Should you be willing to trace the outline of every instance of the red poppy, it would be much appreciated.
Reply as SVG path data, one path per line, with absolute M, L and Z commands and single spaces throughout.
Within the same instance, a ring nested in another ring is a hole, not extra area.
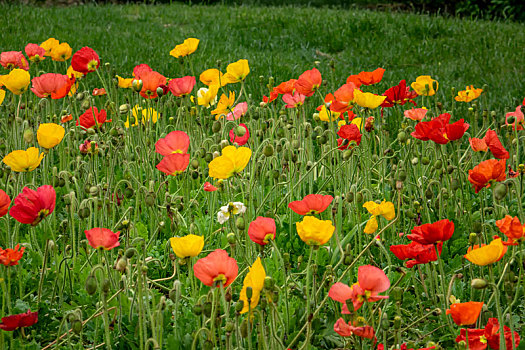
M 36 191 L 24 186 L 22 193 L 21 193 L 15 198 L 13 207 L 10 210 L 10 216 L 21 223 L 35 226 L 54 211 L 56 199 L 56 193 L 53 187 L 49 185 L 40 186 Z
M 0 63 L 4 68 L 8 69 L 21 68 L 19 69 L 29 70 L 29 66 L 27 61 L 25 57 L 21 51 L 8 51 L 0 53 Z
M 474 187 L 476 193 L 478 193 L 481 189 L 486 187 L 490 187 L 491 183 L 496 182 L 500 182 L 506 179 L 506 160 L 504 159 L 500 160 L 490 159 L 482 162 L 469 171 L 468 179 Z
M 34 325 L 38 320 L 38 312 L 31 312 L 29 309 L 26 313 L 18 314 L 5 317 L 1 318 L 0 329 L 7 331 L 13 331 L 19 328 L 28 327 Z
M 176 153 L 187 153 L 189 147 L 190 141 L 188 134 L 182 131 L 172 131 L 165 137 L 158 140 L 155 145 L 156 152 L 164 156 Z
M 484 330 L 486 339 L 488 344 L 490 348 L 498 350 L 500 349 L 500 333 L 498 333 L 500 326 L 499 322 L 497 318 L 489 318 Z M 512 332 L 508 326 L 504 326 L 504 332 L 505 346 L 506 350 L 513 350 L 513 337 L 514 339 L 514 348 L 517 349 L 519 345 L 520 341 L 520 335 L 516 332 Z
M 263 103 L 267 104 L 273 102 L 279 95 L 280 94 L 275 91 L 271 91 L 269 95 L 271 95 L 268 97 L 264 95 L 263 98 Z
M 98 146 L 97 142 L 87 139 L 83 143 L 79 145 L 79 149 L 82 154 L 89 154 L 87 153 L 93 154 L 97 154 L 98 152 Z
M 204 191 L 211 192 L 218 190 L 218 188 L 213 185 L 209 182 L 205 182 L 203 185 L 203 187 Z
M 334 198 L 330 195 L 311 194 L 306 196 L 300 201 L 294 201 L 289 203 L 288 206 L 291 210 L 300 215 L 307 215 L 318 214 L 326 210 L 331 203 Z
M 19 250 L 20 246 L 21 245 L 17 244 L 14 249 L 12 249 L 8 248 L 4 250 L 0 247 L 0 264 L 1 264 L 5 266 L 13 266 L 18 265 L 19 261 L 22 257 L 25 249 L 25 247 L 23 247 Z
M 522 113 L 522 108 L 525 104 L 525 100 L 524 99 L 523 105 L 519 105 L 514 112 L 510 112 L 506 114 L 505 124 L 508 125 L 512 126 L 513 129 L 522 130 L 524 130 L 525 126 L 525 117 L 523 111 Z M 514 122 L 510 123 L 509 124 L 509 120 L 510 116 L 514 118 Z
M 367 132 L 370 132 L 374 130 L 374 122 L 375 118 L 373 116 L 369 116 L 366 120 L 365 123 L 365 127 L 364 127 Z
M 235 135 L 235 131 L 236 127 L 232 128 L 229 133 L 230 141 L 230 142 L 235 143 L 236 143 L 240 146 L 244 145 L 248 142 L 250 135 L 249 131 L 247 127 L 244 123 L 239 124 L 239 126 L 245 130 L 244 135 L 240 136 Z
M 435 246 L 432 244 L 428 244 L 424 245 L 417 242 L 411 242 L 410 244 L 402 245 L 394 245 L 390 246 L 390 250 L 399 260 L 404 260 L 413 259 L 406 262 L 406 265 L 409 269 L 418 264 L 424 264 L 428 263 L 432 261 L 437 261 L 437 255 Z M 437 245 L 440 255 L 442 250 L 442 242 L 439 242 Z
M 25 48 L 25 52 L 29 59 L 29 60 L 33 62 L 37 62 L 41 61 L 45 59 L 45 49 L 44 49 L 37 44 L 32 43 L 28 43 Z
M 72 114 L 69 114 L 62 116 L 60 120 L 61 123 L 66 123 L 72 120 L 73 119 Z
M 71 61 L 71 65 L 74 70 L 81 73 L 86 74 L 90 72 L 93 72 L 97 70 L 100 64 L 100 59 L 97 53 L 92 49 L 88 47 L 84 47 L 79 50 L 73 54 Z
M 461 138 L 468 129 L 470 125 L 464 122 L 463 118 L 454 123 L 450 124 L 449 121 L 451 117 L 447 112 L 427 122 L 420 122 L 415 126 L 415 130 L 411 135 L 416 138 L 425 141 L 431 140 L 439 144 L 444 144 Z
M 71 88 L 75 81 L 74 77 L 70 78 L 66 75 L 59 74 L 53 73 L 47 73 L 38 77 L 34 77 L 31 82 L 32 84 L 31 91 L 40 98 L 45 98 L 50 97 L 53 99 L 60 99 L 66 96 L 70 92 Z
M 107 93 L 105 89 L 106 88 L 94 88 L 92 94 L 94 96 L 102 96 L 107 94 Z
M 289 80 L 281 83 L 273 89 L 274 92 L 278 94 L 292 94 L 295 90 L 295 84 L 297 80 L 295 79 L 291 79 Z
M 407 87 L 406 80 L 401 80 L 399 84 L 388 89 L 383 95 L 387 97 L 381 105 L 382 108 L 388 107 L 392 107 L 395 105 L 403 105 L 408 102 L 411 102 L 415 107 L 416 103 L 412 100 L 418 96 L 416 92 L 410 90 L 410 87 Z
M 474 152 L 480 152 L 480 151 L 484 152 L 488 151 L 488 146 L 485 141 L 484 138 L 469 138 L 469 142 L 471 147 Z
M 341 126 L 337 134 L 337 135 L 341 137 L 337 140 L 338 144 L 338 148 L 341 150 L 346 150 L 344 149 L 352 148 L 359 145 L 361 141 L 362 135 L 360 131 L 358 126 L 354 124 L 346 124 Z
M 496 159 L 509 159 L 509 154 L 500 141 L 497 134 L 495 130 L 488 129 L 484 138 L 484 140 L 489 149 Z
M 195 277 L 196 277 L 204 284 L 208 286 L 213 286 L 217 283 L 222 283 L 223 287 L 226 287 L 234 281 L 238 274 L 238 266 L 236 260 L 230 257 L 226 251 L 221 249 L 217 249 L 204 258 L 199 259 L 195 264 L 193 268 Z
M 189 165 L 190 155 L 188 154 L 174 153 L 164 157 L 157 165 L 156 168 L 161 171 L 168 175 L 175 176 L 185 171 Z
M 403 350 L 431 350 L 436 348 L 436 346 L 429 347 L 423 348 L 413 349 L 415 348 L 408 349 L 408 347 L 406 343 L 402 343 L 400 349 Z M 385 348 L 383 344 L 379 344 L 377 350 L 385 350 Z
M 513 245 L 517 245 L 516 241 L 520 240 L 525 238 L 525 224 L 522 225 L 518 217 L 511 217 L 510 215 L 506 215 L 505 218 L 496 221 L 496 225 L 503 234 L 509 238 L 510 242 L 504 242 L 504 244 Z
M 283 95 L 282 99 L 286 104 L 285 108 L 295 108 L 303 104 L 306 96 L 296 91 L 292 94 L 294 95 L 288 93 Z
M 456 342 L 458 343 L 462 342 L 466 343 L 467 335 L 468 330 L 468 350 L 483 350 L 487 348 L 487 340 L 485 334 L 485 329 L 470 329 L 462 328 L 460 331 L 460 335 L 456 338 Z
M 89 230 L 84 231 L 89 244 L 89 245 L 95 249 L 103 248 L 105 250 L 110 250 L 116 247 L 120 246 L 119 239 L 120 231 L 114 232 L 109 229 L 105 228 L 94 228 Z
M 356 75 L 352 75 L 348 77 L 346 83 L 354 83 L 358 89 L 362 85 L 372 85 L 377 83 L 381 81 L 384 75 L 385 69 L 381 68 L 377 68 L 377 69 L 371 72 L 367 72 L 363 71 Z
M 352 106 L 354 98 L 354 90 L 356 89 L 356 85 L 353 83 L 346 83 L 334 92 L 334 100 L 330 106 L 330 110 L 337 113 L 342 113 L 349 110 L 354 106 Z
M 104 123 L 111 122 L 111 120 L 107 120 L 107 112 L 103 109 L 99 110 L 95 107 L 91 107 L 84 112 L 79 118 L 76 123 L 77 126 L 81 126 L 85 129 L 93 128 L 97 128 L 101 127 Z
M 411 234 L 407 235 L 407 238 L 418 243 L 425 245 L 437 243 L 446 241 L 450 239 L 454 232 L 454 223 L 448 219 L 444 219 L 436 222 L 414 227 L 411 232 Z
M 190 94 L 193 90 L 196 83 L 196 80 L 194 76 L 184 76 L 186 77 L 173 79 L 169 81 L 168 87 L 172 94 L 177 97 L 181 97 Z
M 359 326 L 355 326 L 356 322 L 352 323 L 350 320 L 347 324 L 343 318 L 339 318 L 334 325 L 334 331 L 340 335 L 344 337 L 348 337 L 354 335 L 364 338 L 375 339 L 375 332 L 373 327 L 367 325 Z
M 6 192 L 0 189 L 0 217 L 2 217 L 6 215 L 8 211 L 11 201 L 10 197 L 6 194 Z
M 250 223 L 248 230 L 248 234 L 250 238 L 253 242 L 258 244 L 262 246 L 268 244 L 269 240 L 275 240 L 276 234 L 276 227 L 275 220 L 271 218 L 261 217 L 260 216 Z
M 459 303 L 451 304 L 450 309 L 445 310 L 447 315 L 450 314 L 454 322 L 459 326 L 469 325 L 474 324 L 477 320 L 482 309 L 484 302 L 467 302 L 463 303 Z
M 161 87 L 166 84 L 167 80 L 164 76 L 159 73 L 155 71 L 150 71 L 144 70 L 139 73 L 143 84 L 142 89 L 140 92 L 141 96 L 147 99 L 152 99 L 158 97 L 157 90 L 160 86 Z
M 315 91 L 319 88 L 322 83 L 322 78 L 321 74 L 318 69 L 314 68 L 306 71 L 300 75 L 296 82 L 294 86 L 297 92 L 308 97 L 313 95 Z

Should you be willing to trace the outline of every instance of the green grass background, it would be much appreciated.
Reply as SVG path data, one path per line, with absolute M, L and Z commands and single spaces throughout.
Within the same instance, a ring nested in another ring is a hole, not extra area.
M 195 37 L 201 40 L 198 51 L 191 56 L 197 76 L 203 69 L 217 66 L 217 60 L 221 60 L 224 70 L 227 63 L 243 58 L 248 58 L 252 72 L 248 82 L 256 98 L 260 97 L 259 76 L 274 76 L 277 83 L 297 76 L 305 70 L 313 67 L 315 61 L 320 61 L 319 67 L 325 79 L 330 81 L 328 88 L 337 88 L 349 75 L 364 70 L 372 70 L 380 66 L 387 70 L 381 88 L 386 88 L 404 78 L 410 83 L 419 75 L 430 75 L 440 81 L 440 91 L 450 98 L 450 88 L 464 89 L 465 85 L 474 84 L 477 88 L 488 84 L 487 95 L 491 110 L 513 110 L 525 95 L 525 54 L 525 28 L 524 24 L 468 20 L 435 16 L 367 11 L 363 10 L 294 7 L 212 6 L 174 4 L 157 6 L 129 5 L 80 6 L 52 8 L 0 5 L 0 11 L 6 15 L 2 20 L 3 33 L 0 42 L 0 50 L 22 50 L 28 42 L 39 43 L 51 36 L 67 42 L 76 50 L 83 46 L 90 46 L 98 52 L 104 62 L 110 62 L 121 75 L 130 77 L 133 66 L 145 62 L 156 70 L 170 77 L 183 75 L 181 67 L 168 51 L 188 37 Z M 330 61 L 335 62 L 335 72 L 330 70 Z

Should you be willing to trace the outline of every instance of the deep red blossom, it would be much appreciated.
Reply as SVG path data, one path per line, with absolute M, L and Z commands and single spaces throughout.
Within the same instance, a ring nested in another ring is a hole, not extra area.
M 344 149 L 352 148 L 359 145 L 361 141 L 362 135 L 360 131 L 358 126 L 354 124 L 345 124 L 344 126 L 343 124 L 337 133 L 337 135 L 341 137 L 337 140 L 338 144 L 338 148 L 341 150 L 346 150 Z
M 436 222 L 414 227 L 411 232 L 411 234 L 407 235 L 407 238 L 415 242 L 425 245 L 437 243 L 446 241 L 450 239 L 454 232 L 454 223 L 448 219 L 444 219 Z
M 90 72 L 97 70 L 100 64 L 100 59 L 97 53 L 92 49 L 88 47 L 84 47 L 79 50 L 73 54 L 71 61 L 71 65 L 74 70 L 81 73 L 86 74 Z
M 321 74 L 318 69 L 314 68 L 310 70 L 308 70 L 301 74 L 295 83 L 294 86 L 297 92 L 308 97 L 312 96 L 314 93 L 320 86 L 322 82 L 322 78 Z
M 460 330 L 460 334 L 456 339 L 456 343 L 464 342 L 465 344 L 468 336 L 469 350 L 484 350 L 488 347 L 491 349 L 499 350 L 500 346 L 499 342 L 500 334 L 499 332 L 500 326 L 497 318 L 490 318 L 487 323 L 484 329 L 467 329 L 463 328 Z M 514 337 L 514 348 L 517 349 L 520 342 L 520 335 L 516 332 L 512 332 L 508 326 L 504 326 L 505 350 L 512 350 L 513 346 L 512 342 Z
M 5 317 L 1 318 L 0 329 L 7 331 L 13 331 L 19 328 L 28 327 L 34 325 L 38 320 L 38 312 L 31 312 L 29 309 L 26 313 L 18 314 Z
M 333 200 L 333 196 L 329 195 L 312 194 L 305 196 L 302 200 L 290 202 L 288 206 L 291 210 L 300 215 L 305 215 L 318 214 L 326 210 Z
M 229 133 L 230 141 L 230 142 L 235 143 L 236 143 L 240 146 L 241 146 L 245 145 L 248 141 L 250 137 L 250 134 L 246 124 L 242 123 L 238 125 L 240 126 L 239 127 L 243 128 L 245 131 L 244 135 L 240 136 L 235 135 L 235 131 L 236 127 L 232 128 Z
M 218 190 L 218 188 L 210 183 L 211 182 L 205 182 L 203 185 L 203 190 L 207 192 L 212 192 Z
M 437 255 L 435 246 L 432 244 L 421 244 L 417 242 L 411 242 L 410 244 L 402 245 L 394 245 L 390 246 L 390 250 L 398 259 L 403 260 L 408 260 L 405 265 L 409 268 L 413 268 L 412 267 L 418 264 L 424 264 L 428 263 L 432 261 L 437 261 Z M 442 250 L 442 242 L 437 244 L 440 255 Z
M 111 122 L 111 120 L 107 120 L 107 113 L 103 108 L 99 111 L 97 107 L 91 107 L 84 112 L 79 118 L 76 123 L 77 126 L 81 126 L 85 129 L 93 128 L 97 129 L 101 127 L 104 123 Z
M 36 191 L 24 186 L 22 193 L 21 193 L 15 198 L 13 207 L 10 210 L 10 216 L 21 223 L 35 226 L 54 211 L 56 199 L 56 193 L 53 187 L 49 185 L 40 186 Z
M 438 116 L 430 121 L 424 122 L 420 122 L 415 126 L 415 130 L 411 135 L 416 138 L 425 141 L 431 140 L 439 144 L 444 144 L 461 138 L 468 129 L 470 125 L 464 122 L 464 119 L 461 119 L 456 122 L 451 124 L 449 123 L 451 116 L 447 113 Z
M 2 217 L 6 215 L 8 211 L 11 201 L 10 197 L 6 194 L 6 192 L 0 189 L 0 217 Z
M 114 232 L 109 229 L 105 228 L 95 228 L 88 230 L 84 231 L 89 244 L 95 249 L 101 248 L 105 250 L 110 250 L 116 247 L 120 246 L 119 239 L 120 231 Z
M 380 106 L 384 108 L 388 107 L 392 107 L 395 105 L 403 105 L 408 102 L 410 102 L 416 106 L 416 103 L 412 100 L 418 96 L 416 92 L 409 89 L 411 88 L 406 86 L 406 80 L 401 80 L 399 84 L 390 88 L 386 90 L 383 96 L 387 96 L 386 100 Z
M 492 154 L 493 154 L 495 158 L 500 159 L 509 159 L 510 157 L 509 153 L 504 147 L 499 139 L 497 134 L 495 130 L 488 129 L 484 138 L 484 140 Z
M 494 159 L 490 159 L 482 162 L 469 171 L 468 179 L 474 187 L 476 194 L 482 189 L 486 187 L 490 187 L 492 182 L 500 182 L 506 179 L 506 159 L 498 160 Z
M 269 95 L 269 97 L 265 95 L 264 94 L 262 103 L 268 104 L 274 101 L 279 95 L 279 93 L 273 90 L 272 90 Z

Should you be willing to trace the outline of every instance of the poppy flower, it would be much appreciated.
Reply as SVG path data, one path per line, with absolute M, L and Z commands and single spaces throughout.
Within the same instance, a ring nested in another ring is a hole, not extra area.
M 433 261 L 437 261 L 437 257 L 436 248 L 433 244 L 421 244 L 417 242 L 411 242 L 410 244 L 402 245 L 391 245 L 390 250 L 398 259 L 403 260 L 409 260 L 405 263 L 407 268 L 411 268 L 418 264 L 425 264 Z M 442 248 L 442 242 L 438 242 L 437 247 L 440 255 L 441 254 Z
M 525 128 L 525 117 L 522 111 L 522 109 L 523 105 L 519 105 L 514 112 L 510 112 L 506 114 L 505 124 L 509 126 L 509 125 L 514 129 L 520 130 L 524 130 Z M 511 123 L 509 122 L 509 118 L 512 118 L 511 117 L 515 120 Z M 525 100 L 524 103 L 525 105 Z
M 411 234 L 407 235 L 407 238 L 418 243 L 425 245 L 437 243 L 446 241 L 450 239 L 453 234 L 454 230 L 454 223 L 448 219 L 444 219 L 436 222 L 414 227 L 411 232 Z
M 488 322 L 484 329 L 485 337 L 490 348 L 495 349 L 500 349 L 500 334 L 498 331 L 500 330 L 500 326 L 499 322 L 497 318 L 489 318 Z M 519 347 L 520 339 L 520 335 L 516 332 L 512 332 L 508 326 L 504 326 L 505 350 L 513 350 L 513 344 L 516 349 Z M 514 339 L 514 344 L 513 343 L 513 337 Z
M 504 147 L 499 139 L 497 134 L 495 130 L 488 129 L 484 138 L 484 140 L 489 149 L 496 159 L 509 159 L 510 157 L 508 152 Z
M 507 248 L 502 242 L 501 238 L 495 238 L 490 244 L 486 245 L 476 245 L 473 247 L 469 247 L 464 257 L 472 263 L 479 266 L 485 266 L 491 264 L 500 260 L 506 252 Z
M 438 90 L 439 84 L 436 80 L 433 79 L 429 76 L 420 76 L 416 78 L 416 81 L 411 84 L 411 87 L 415 90 L 418 95 L 431 96 L 435 95 L 436 91 Z M 434 86 L 434 82 L 435 84 L 435 89 Z
M 4 250 L 0 247 L 0 264 L 6 266 L 13 266 L 18 265 L 19 261 L 22 257 L 25 249 L 25 247 L 20 248 L 20 244 L 17 244 L 14 249 L 12 249 L 8 248 Z
M 382 108 L 391 107 L 395 105 L 403 105 L 408 102 L 411 102 L 415 107 L 416 103 L 412 100 L 417 97 L 417 93 L 411 91 L 409 87 L 406 86 L 406 80 L 401 80 L 399 84 L 388 89 L 387 89 L 383 95 L 387 97 L 381 105 Z
M 116 75 L 119 89 L 120 88 L 131 88 L 134 80 L 134 78 L 124 78 L 120 77 L 122 76 Z
M 155 71 L 144 70 L 139 72 L 140 78 L 138 79 L 142 80 L 143 86 L 140 92 L 141 96 L 147 99 L 153 99 L 158 97 L 157 90 L 160 86 L 166 84 L 167 80 L 163 75 Z
M 194 76 L 186 76 L 182 78 L 176 78 L 169 81 L 168 87 L 172 94 L 177 97 L 181 97 L 186 95 L 191 94 L 196 83 L 196 80 Z
M 50 97 L 53 99 L 60 99 L 66 96 L 70 92 L 71 88 L 75 81 L 75 78 L 70 78 L 66 75 L 59 74 L 53 73 L 46 73 L 38 77 L 34 77 L 31 81 L 32 84 L 31 91 L 40 98 L 45 98 Z
M 223 78 L 224 74 L 220 71 L 218 69 L 212 68 L 213 69 L 208 69 L 201 73 L 199 77 L 199 79 L 203 84 L 208 86 L 215 85 L 225 86 L 228 82 Z
M 209 176 L 216 179 L 226 179 L 242 171 L 247 165 L 251 157 L 252 153 L 251 149 L 244 147 L 227 146 L 222 149 L 222 155 L 212 160 L 209 164 Z
M 309 215 L 318 214 L 326 210 L 333 200 L 333 196 L 329 195 L 313 194 L 309 194 L 299 201 L 294 201 L 289 203 L 288 206 L 291 210 L 300 215 Z
M 132 115 L 134 119 L 134 123 L 130 126 L 139 126 L 139 117 L 143 125 L 150 124 L 155 124 L 158 120 L 158 114 L 156 110 L 152 108 L 144 108 L 138 105 L 135 105 L 132 110 Z M 126 128 L 130 128 L 129 116 L 124 124 Z
M 475 89 L 472 84 L 471 86 L 467 86 L 465 90 L 461 91 L 458 92 L 458 96 L 455 97 L 455 100 L 459 102 L 470 102 L 475 99 L 479 97 L 483 91 L 483 89 L 477 88 L 479 89 Z
M 176 175 L 180 174 L 186 170 L 189 164 L 190 156 L 189 154 L 174 153 L 164 157 L 157 165 L 156 168 L 161 171 L 168 175 L 176 176 Z
M 356 104 L 364 108 L 374 109 L 378 107 L 385 101 L 386 97 L 387 96 L 381 96 L 366 92 L 362 92 L 361 90 L 355 89 L 354 92 L 354 100 Z
M 508 237 L 513 245 L 518 244 L 514 241 L 522 240 L 525 236 L 525 224 L 522 225 L 518 217 L 511 217 L 510 215 L 506 215 L 505 218 L 496 221 L 496 225 L 503 234 Z M 0 212 L 0 216 L 2 216 L 1 211 Z
M 375 339 L 375 331 L 373 327 L 366 325 L 359 326 L 355 326 L 356 322 L 349 321 L 347 324 L 343 318 L 339 318 L 334 325 L 334 331 L 340 335 L 340 336 L 347 337 L 354 335 L 364 338 Z
M 248 142 L 250 135 L 249 131 L 247 127 L 244 123 L 240 123 L 238 127 L 235 127 L 231 129 L 229 133 L 230 141 L 230 142 L 235 143 L 236 143 L 240 146 L 244 145 Z M 244 133 L 242 136 L 238 136 L 234 133 L 236 128 L 240 128 L 244 129 Z
M 198 105 L 205 106 L 203 107 L 209 108 L 217 103 L 217 95 L 219 87 L 218 85 L 210 85 L 210 87 L 208 88 L 200 88 L 197 93 L 197 101 Z
M 40 47 L 44 49 L 45 51 L 45 56 L 51 56 L 52 49 L 59 45 L 59 41 L 57 39 L 53 38 L 50 38 L 40 44 Z
M 335 228 L 330 220 L 320 220 L 312 216 L 304 216 L 302 221 L 296 223 L 296 228 L 299 236 L 306 244 L 315 246 L 319 246 L 324 244 L 328 242 L 332 236 L 335 230 Z
M 153 70 L 149 65 L 145 64 L 138 64 L 140 65 L 136 65 L 133 70 L 133 77 L 138 80 L 141 79 L 142 79 L 143 74 L 147 73 L 148 72 L 152 72 Z
M 94 141 L 89 140 L 91 139 L 86 139 L 79 147 L 80 152 L 83 154 L 91 154 L 93 155 L 98 154 L 99 150 L 98 149 L 98 144 Z
M 356 85 L 353 83 L 348 83 L 343 85 L 338 89 L 334 93 L 334 101 L 331 103 L 330 108 L 331 111 L 339 113 L 343 113 L 350 110 L 353 106 L 354 100 L 354 90 L 356 90 Z
M 231 121 L 240 119 L 243 115 L 245 115 L 248 109 L 248 107 L 247 102 L 243 102 L 238 104 L 233 108 L 233 112 L 229 112 L 226 116 L 226 120 Z
M 2 84 L 0 82 L 0 104 L 1 106 L 5 98 L 6 92 L 4 89 L 1 89 Z
M 35 227 L 39 223 L 46 217 L 54 212 L 56 200 L 56 193 L 53 187 L 49 185 L 40 186 L 36 191 L 26 187 L 24 187 L 21 193 L 15 198 L 14 203 L 9 212 L 10 216 L 22 224 L 30 224 Z
M 25 70 L 17 68 L 11 70 L 8 75 L 0 75 L 0 85 L 4 84 L 3 85 L 11 92 L 16 95 L 20 95 L 27 91 L 29 85 L 31 80 L 30 74 Z
M 10 198 L 5 191 L 0 189 L 0 217 L 2 217 L 6 215 L 8 211 L 9 205 L 10 207 L 11 200 Z
M 182 259 L 193 257 L 199 255 L 203 248 L 204 244 L 204 237 L 191 234 L 181 237 L 174 237 L 170 238 L 170 244 L 176 256 Z
M 356 75 L 351 75 L 347 78 L 346 83 L 354 83 L 357 88 L 363 85 L 372 85 L 377 83 L 381 81 L 386 70 L 382 68 L 378 68 L 371 72 L 363 71 Z
M 62 140 L 65 134 L 65 128 L 55 123 L 45 123 L 39 125 L 37 132 L 37 139 L 40 146 L 46 149 L 50 149 L 58 145 Z
M 223 287 L 226 287 L 234 281 L 238 274 L 238 268 L 237 261 L 233 258 L 229 257 L 228 253 L 224 250 L 220 249 L 216 249 L 207 256 L 198 260 L 193 267 L 195 277 L 196 277 L 204 284 L 208 286 L 215 286 L 221 282 Z
M 356 283 L 350 287 L 344 283 L 338 282 L 331 286 L 329 291 L 328 296 L 335 301 L 342 303 L 342 307 L 341 314 L 352 314 L 349 310 L 346 302 L 351 299 L 353 306 L 355 312 L 362 306 L 362 303 L 357 300 L 357 295 L 355 292 L 354 288 L 359 283 Z
M 120 231 L 114 232 L 109 229 L 105 228 L 92 228 L 92 229 L 84 231 L 89 244 L 89 245 L 95 249 L 101 248 L 105 250 L 110 250 L 116 247 L 120 246 L 119 239 Z
M 384 292 L 390 288 L 390 282 L 383 270 L 371 265 L 365 265 L 358 268 L 358 281 L 357 285 L 353 286 L 357 299 L 360 303 L 369 302 L 373 302 L 388 298 L 388 296 L 380 295 L 378 294 Z
M 485 141 L 484 138 L 469 138 L 469 143 L 471 147 L 471 149 L 475 152 L 480 152 L 480 151 L 484 152 L 488 151 L 488 146 Z
M 469 171 L 468 179 L 474 187 L 476 194 L 482 189 L 486 187 L 490 187 L 491 183 L 496 182 L 500 182 L 506 179 L 506 160 L 504 159 L 500 160 L 490 159 L 482 162 Z
M 210 183 L 211 182 L 205 182 L 203 185 L 203 190 L 207 192 L 212 192 L 218 190 L 218 188 Z
M 189 147 L 190 141 L 188 134 L 182 131 L 176 131 L 171 132 L 163 138 L 161 138 L 156 142 L 155 146 L 156 152 L 164 156 L 171 155 L 169 154 L 179 153 L 183 154 L 187 153 Z
M 57 45 L 53 47 L 50 53 L 50 55 L 53 61 L 55 61 L 62 62 L 67 60 L 71 57 L 72 53 L 72 49 L 69 44 L 64 42 Z
M 378 216 L 382 216 L 389 221 L 395 218 L 395 209 L 393 203 L 384 200 L 379 204 L 372 201 L 369 201 L 363 204 L 363 207 L 367 209 L 368 213 L 373 214 L 365 226 L 364 233 L 371 234 L 375 232 L 378 227 L 378 223 L 376 217 Z
M 79 118 L 76 123 L 77 126 L 81 126 L 82 128 L 87 129 L 93 128 L 98 129 L 105 123 L 111 122 L 111 120 L 107 120 L 107 114 L 104 109 L 98 110 L 97 107 L 91 107 L 86 110 Z
M 287 93 L 282 96 L 282 100 L 286 103 L 286 108 L 295 108 L 304 104 L 304 99 L 305 101 L 306 96 L 296 91 L 292 94 Z
M 44 156 L 43 152 L 40 153 L 39 149 L 35 147 L 31 147 L 26 150 L 16 150 L 11 152 L 3 158 L 3 162 L 10 167 L 12 171 L 19 172 L 28 172 L 32 171 L 37 168 L 40 164 Z
M 276 227 L 275 220 L 271 218 L 261 217 L 260 216 L 250 223 L 248 230 L 248 235 L 253 242 L 262 246 L 268 244 L 269 240 L 275 240 L 276 234 Z
M 25 70 L 29 70 L 29 66 L 27 61 L 25 57 L 21 51 L 8 51 L 0 53 L 0 63 L 4 68 L 8 69 L 19 68 Z
M 224 117 L 227 114 L 233 110 L 233 106 L 235 101 L 235 92 L 229 92 L 229 95 L 223 94 L 222 95 L 217 105 L 216 109 L 211 112 L 214 116 L 215 114 L 216 116 L 217 121 L 220 117 Z
M 37 44 L 32 43 L 28 43 L 25 48 L 25 52 L 31 62 L 39 62 L 45 59 L 45 55 L 46 51 L 42 47 Z
M 104 89 L 106 88 L 94 88 L 92 94 L 94 96 L 103 96 L 107 94 L 106 90 Z
M 486 350 L 488 345 L 485 331 L 484 329 L 461 328 L 460 335 L 456 339 L 457 343 L 463 342 L 466 346 L 467 334 L 468 330 L 468 350 Z
M 273 91 L 271 91 L 269 95 L 269 97 L 265 95 L 263 97 L 263 101 L 261 101 L 265 104 L 268 104 L 276 100 L 279 95 L 277 92 Z
M 365 127 L 364 127 L 367 132 L 370 132 L 374 130 L 374 122 L 375 118 L 373 116 L 369 116 L 366 120 L 365 125 Z
M 413 109 L 405 110 L 404 112 L 404 116 L 412 120 L 418 121 L 418 122 L 423 120 L 425 116 L 428 111 L 426 108 L 411 108 Z
M 423 141 L 431 140 L 439 144 L 444 144 L 461 138 L 468 129 L 470 125 L 464 122 L 464 119 L 461 119 L 456 122 L 451 124 L 449 123 L 451 116 L 447 112 L 427 122 L 419 122 L 415 127 L 415 131 L 411 133 L 412 136 Z
M 450 309 L 445 310 L 447 315 L 450 314 L 454 322 L 459 326 L 469 325 L 474 324 L 477 320 L 481 312 L 484 302 L 467 302 L 463 303 L 455 303 L 450 305 Z
M 297 80 L 298 79 L 290 79 L 290 80 L 280 83 L 278 86 L 274 87 L 273 91 L 277 93 L 282 95 L 287 94 L 292 94 L 295 90 L 295 84 Z
M 217 214 L 217 218 L 219 223 L 222 224 L 229 220 L 232 215 L 237 215 L 245 213 L 247 208 L 246 207 L 242 202 L 230 202 L 226 205 L 221 207 L 218 213 Z
M 243 302 L 243 309 L 239 312 L 242 314 L 254 309 L 258 305 L 260 297 L 261 292 L 264 286 L 264 282 L 266 277 L 266 273 L 259 256 L 250 268 L 249 266 L 249 271 L 244 279 L 243 283 L 243 287 L 240 293 L 239 300 Z M 252 290 L 252 297 L 248 300 L 246 291 L 249 286 Z
M 317 89 L 321 86 L 322 82 L 322 78 L 321 74 L 317 68 L 312 68 L 314 69 L 308 70 L 301 74 L 297 80 L 294 85 L 295 90 L 300 94 L 308 97 L 312 96 Z
M 175 46 L 175 48 L 170 51 L 170 55 L 176 58 L 188 56 L 189 55 L 197 50 L 200 40 L 195 38 L 187 38 L 189 39 L 185 39 L 183 43 Z
M 29 309 L 26 313 L 18 314 L 5 317 L 1 318 L 0 329 L 7 331 L 13 331 L 20 328 L 27 327 L 34 325 L 38 320 L 38 312 L 31 312 Z
M 66 73 L 67 76 L 71 78 L 73 77 L 77 79 L 80 78 L 84 77 L 84 74 L 80 72 L 75 71 L 71 65 L 70 65 L 67 70 Z
M 337 140 L 338 144 L 338 148 L 341 150 L 350 149 L 360 144 L 362 136 L 358 126 L 352 123 L 350 124 L 346 124 L 341 126 L 337 134 L 337 135 L 341 137 Z
M 244 59 L 240 59 L 237 62 L 231 63 L 227 66 L 227 72 L 223 75 L 224 80 L 227 84 L 240 82 L 245 80 L 250 71 L 248 60 Z
M 75 71 L 85 74 L 96 71 L 99 67 L 100 63 L 100 59 L 97 53 L 92 49 L 88 47 L 84 47 L 79 50 L 72 56 L 71 65 Z

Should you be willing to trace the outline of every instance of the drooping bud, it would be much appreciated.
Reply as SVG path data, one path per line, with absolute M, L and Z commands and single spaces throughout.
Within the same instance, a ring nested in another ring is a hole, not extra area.
M 478 278 L 471 280 L 471 286 L 475 289 L 483 289 L 487 287 L 488 286 L 488 282 L 484 279 Z

